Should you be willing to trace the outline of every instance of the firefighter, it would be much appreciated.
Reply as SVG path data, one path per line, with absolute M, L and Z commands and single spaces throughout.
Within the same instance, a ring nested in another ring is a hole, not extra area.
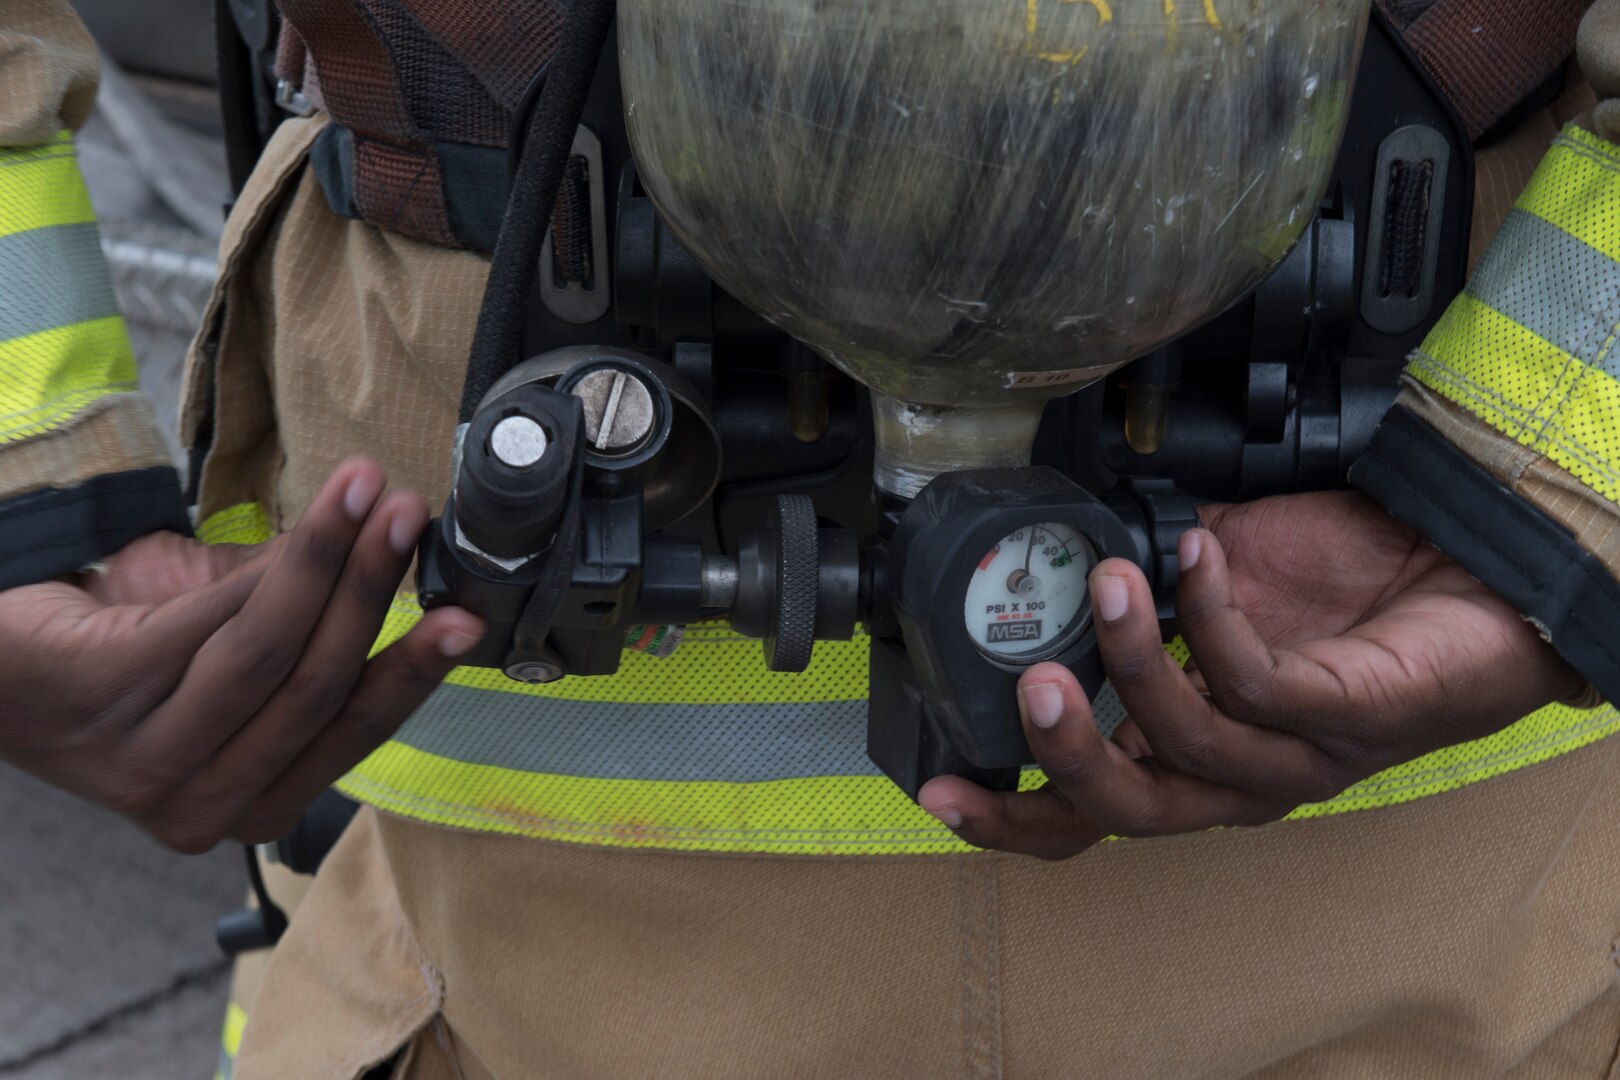
M 1366 494 L 1313 494 L 1213 509 L 1181 547 L 1190 672 L 1164 662 L 1141 574 L 1107 562 L 1091 578 L 1102 650 L 1133 721 L 1112 744 L 1095 738 L 1084 698 L 1063 670 L 1037 666 L 1021 683 L 1020 712 L 1051 785 L 1004 797 L 943 777 L 914 806 L 881 778 L 832 768 L 865 692 L 861 645 L 825 648 L 803 678 L 767 680 L 754 644 L 715 629 L 701 649 L 580 686 L 528 689 L 453 663 L 482 633 L 473 616 L 396 599 L 428 505 L 404 487 L 441 502 L 461 371 L 485 274 L 475 222 L 443 196 L 464 146 L 498 148 L 515 96 L 554 44 L 562 13 L 542 2 L 493 6 L 284 0 L 283 71 L 322 107 L 282 124 L 230 218 L 217 290 L 190 360 L 181 428 L 201 465 L 194 541 L 109 298 L 68 134 L 89 108 L 95 52 L 63 0 L 17 0 L 0 15 L 0 754 L 128 815 L 180 850 L 275 837 L 328 782 L 367 804 L 327 859 L 258 985 L 241 987 L 228 1044 L 237 1077 L 799 1076 L 1602 1075 L 1620 1042 L 1620 881 L 1614 639 L 1619 588 L 1613 353 L 1620 317 L 1620 124 L 1606 101 L 1557 135 L 1464 294 L 1413 358 L 1400 400 L 1352 478 Z M 1601 0 L 1584 22 L 1581 55 L 1598 96 L 1620 95 L 1620 1 Z M 1436 4 L 1397 4 L 1417 48 Z M 1512 107 L 1475 87 L 1478 132 Z M 977 846 L 1060 858 L 1056 863 L 972 851 Z M 1509 178 L 1524 158 L 1500 158 L 1485 175 Z M 1490 27 L 1541 16 L 1471 14 Z

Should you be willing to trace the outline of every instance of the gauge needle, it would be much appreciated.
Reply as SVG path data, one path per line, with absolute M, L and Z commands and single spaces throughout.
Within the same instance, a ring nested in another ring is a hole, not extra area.
M 1030 531 L 1030 538 L 1028 547 L 1026 551 L 1026 558 L 1024 566 L 1024 570 L 1026 574 L 1030 572 L 1030 566 L 1032 559 L 1033 550 L 1036 540 L 1036 533 L 1033 526 Z

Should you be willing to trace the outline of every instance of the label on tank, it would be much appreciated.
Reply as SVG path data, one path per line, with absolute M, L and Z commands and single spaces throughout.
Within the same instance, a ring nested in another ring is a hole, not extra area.
M 1084 368 L 1053 371 L 1029 372 L 1009 372 L 1004 383 L 1004 389 L 1032 389 L 1073 383 L 1087 380 L 1097 375 L 1096 369 Z

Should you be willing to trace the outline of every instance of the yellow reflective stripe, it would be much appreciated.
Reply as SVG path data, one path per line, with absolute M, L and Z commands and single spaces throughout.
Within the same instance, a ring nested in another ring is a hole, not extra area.
M 1316 818 L 1341 813 L 1392 806 L 1450 791 L 1553 759 L 1620 732 L 1620 711 L 1608 704 L 1588 711 L 1565 705 L 1549 705 L 1490 737 L 1441 750 L 1392 768 L 1359 783 L 1327 802 L 1302 806 L 1287 816 L 1292 820 Z
M 1545 455 L 1611 501 L 1620 499 L 1620 470 L 1615 467 L 1616 433 L 1620 426 L 1620 384 L 1607 372 L 1583 362 L 1468 294 L 1457 297 L 1408 364 L 1407 373 L 1517 442 Z
M 761 644 L 757 640 L 740 637 L 718 622 L 689 626 L 678 653 L 685 662 L 677 665 L 642 653 L 625 653 L 618 673 L 611 678 L 577 678 L 544 685 L 518 684 L 494 668 L 456 667 L 445 681 L 452 685 L 549 700 L 684 705 L 821 703 L 861 699 L 867 696 L 867 650 L 864 642 L 818 641 L 813 671 L 805 674 L 760 673 Z M 407 593 L 396 598 L 377 643 L 378 650 L 403 636 L 422 617 L 415 596 Z
M 136 387 L 136 372 L 133 354 L 122 319 L 112 316 L 73 324 L 0 342 L 0 445 L 38 435 L 60 425 L 95 400 L 107 394 L 133 391 Z
M 654 702 L 661 704 L 818 703 L 864 698 L 867 693 L 866 646 L 856 642 L 823 642 L 816 645 L 817 678 L 774 673 L 754 678 L 732 678 L 726 673 L 757 668 L 761 647 L 757 641 L 737 637 L 720 623 L 690 626 L 680 648 L 684 659 L 701 652 L 704 663 L 674 665 L 641 653 L 626 653 L 620 672 L 614 678 L 568 679 L 555 684 L 534 686 L 514 682 L 495 669 L 459 667 L 445 680 L 453 685 L 552 700 L 619 703 Z M 268 519 L 259 503 L 238 504 L 207 516 L 198 529 L 198 536 L 206 543 L 260 543 L 274 535 Z M 403 592 L 393 604 L 373 651 L 378 651 L 400 638 L 422 617 L 414 595 Z M 823 672 L 834 673 L 831 679 L 819 676 Z
M 1620 148 L 1581 128 L 1570 126 L 1561 133 L 1515 205 L 1546 220 L 1609 256 L 1620 260 Z
M 202 542 L 210 544 L 257 544 L 271 539 L 275 534 L 263 506 L 257 503 L 243 503 L 234 505 L 210 515 L 198 525 L 197 535 Z
M 867 697 L 867 649 L 864 643 L 835 641 L 817 642 L 815 673 L 755 675 L 750 669 L 759 666 L 762 646 L 758 640 L 741 638 L 719 623 L 689 626 L 679 649 L 683 659 L 692 661 L 699 652 L 704 663 L 689 662 L 676 666 L 642 653 L 625 653 L 619 672 L 611 678 L 566 679 L 551 685 L 517 684 L 495 669 L 460 667 L 445 680 L 452 685 L 523 695 L 539 699 L 618 703 L 647 702 L 681 705 L 827 703 Z M 401 634 L 420 617 L 418 610 L 390 614 L 390 630 Z M 730 674 L 748 671 L 748 678 Z M 414 597 L 405 602 L 415 608 Z
M 247 1012 L 232 1000 L 227 1006 L 226 1015 L 221 1040 L 222 1049 L 229 1059 L 234 1060 L 238 1054 L 247 1019 Z
M 937 854 L 969 850 L 880 776 L 812 776 L 742 783 L 696 780 L 611 779 L 532 772 L 444 757 L 393 740 L 376 751 L 336 785 L 346 794 L 392 813 L 439 825 L 599 846 L 676 850 L 831 855 Z M 1442 793 L 1536 764 L 1620 732 L 1620 713 L 1610 704 L 1588 712 L 1554 704 L 1489 737 L 1436 752 L 1373 776 L 1329 801 L 1297 808 L 1289 817 L 1298 820 L 1391 806 Z M 242 504 L 209 516 L 198 532 L 207 538 L 257 542 L 271 533 L 263 510 L 253 504 Z M 703 662 L 697 665 L 730 693 L 706 695 L 710 701 L 781 700 L 774 681 L 802 677 L 762 675 L 728 679 Z M 865 692 L 865 665 L 840 663 L 809 700 L 848 699 Z M 404 634 L 420 617 L 410 596 L 400 596 L 389 615 L 378 648 Z M 623 700 L 628 680 L 624 677 L 564 682 L 589 684 L 597 700 Z M 491 672 L 488 688 L 521 695 L 526 689 Z M 644 663 L 654 675 L 662 661 L 631 655 L 625 669 Z M 1027 790 L 1043 782 L 1039 771 L 1027 769 L 1020 785 Z M 1166 648 L 1184 662 L 1186 648 L 1178 640 Z M 717 639 L 726 632 L 716 627 L 699 627 Z M 545 723 L 544 707 L 535 708 L 535 724 Z
M 49 144 L 26 148 L 0 148 L 0 236 L 56 225 L 77 224 L 94 221 L 94 214 L 87 191 L 77 165 L 71 134 L 64 131 Z

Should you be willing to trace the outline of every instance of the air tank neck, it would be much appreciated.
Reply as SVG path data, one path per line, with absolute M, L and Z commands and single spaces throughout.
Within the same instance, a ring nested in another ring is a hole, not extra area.
M 938 475 L 955 470 L 1028 466 L 1045 399 L 998 407 L 945 407 L 912 402 L 874 393 L 872 397 L 875 435 L 874 481 L 880 490 L 903 499 L 911 499 Z

